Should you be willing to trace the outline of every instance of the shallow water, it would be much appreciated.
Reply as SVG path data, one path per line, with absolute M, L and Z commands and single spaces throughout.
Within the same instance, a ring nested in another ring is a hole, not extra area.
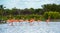
M 48 24 L 45 22 L 39 22 L 39 24 L 36 22 L 32 23 L 33 25 L 28 24 L 30 23 L 24 22 L 22 24 L 20 23 L 14 23 L 14 26 L 11 26 L 7 24 L 0 24 L 0 33 L 60 33 L 60 22 L 49 22 Z

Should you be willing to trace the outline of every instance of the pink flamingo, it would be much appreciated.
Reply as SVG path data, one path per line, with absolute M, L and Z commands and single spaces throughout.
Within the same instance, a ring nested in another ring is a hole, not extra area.
M 13 21 L 18 22 L 20 21 L 16 19 Z
M 19 22 L 23 22 L 25 20 L 20 19 Z
M 12 24 L 10 25 L 13 25 L 13 19 L 9 19 L 9 20 L 6 21 Z
M 14 19 L 11 19 L 10 22 L 11 22 L 11 26 L 13 26 Z
M 39 22 L 41 22 L 41 20 L 37 20 L 39 26 Z
M 50 15 L 46 21 L 47 23 L 47 25 L 50 20 Z
M 24 21 L 29 22 L 29 20 L 27 19 Z
M 19 23 L 25 21 L 22 19 L 21 19 L 20 18 Z M 22 24 L 23 23 L 21 23 L 21 24 Z
M 34 19 L 30 19 L 29 22 L 31 26 L 32 24 L 30 23 L 34 22 Z

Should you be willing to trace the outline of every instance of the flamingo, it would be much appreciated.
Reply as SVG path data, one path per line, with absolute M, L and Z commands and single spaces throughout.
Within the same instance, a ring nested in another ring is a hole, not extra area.
M 14 19 L 14 24 L 17 25 L 17 23 L 20 21 L 18 19 Z M 15 24 L 16 23 L 16 24 Z
M 25 20 L 20 19 L 19 22 L 23 22 Z
M 49 19 L 46 20 L 47 24 L 49 24 L 47 23 L 51 20 Z
M 47 25 L 50 20 L 50 15 L 46 21 L 47 23 Z
M 39 26 L 39 22 L 41 22 L 41 20 L 37 20 Z
M 31 26 L 32 24 L 30 23 L 34 22 L 34 19 L 30 19 L 29 22 Z
M 34 22 L 34 19 L 30 19 L 30 22 Z
M 11 22 L 11 26 L 13 26 L 14 19 L 11 19 L 10 22 Z
M 13 25 L 13 19 L 8 19 L 7 22 L 12 24 L 10 25 Z
M 26 24 L 29 23 L 29 20 L 27 19 L 25 20 Z
M 16 19 L 13 21 L 18 22 L 20 21 Z
M 10 24 L 11 23 L 10 20 L 6 20 L 8 21 L 6 22 Z
M 29 20 L 27 19 L 24 21 L 29 22 Z
M 21 22 L 25 21 L 22 19 L 21 20 L 20 18 L 19 23 L 23 24 Z

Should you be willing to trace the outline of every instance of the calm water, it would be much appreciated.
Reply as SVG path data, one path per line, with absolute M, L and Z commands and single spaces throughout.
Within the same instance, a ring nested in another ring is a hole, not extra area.
M 46 24 L 46 22 L 41 22 L 38 24 L 37 22 L 31 23 L 34 25 L 29 25 L 29 23 L 25 22 L 21 23 L 23 24 L 19 23 L 14 23 L 14 26 L 11 26 L 7 24 L 0 24 L 0 33 L 60 33 L 60 22 L 49 22 L 49 24 Z

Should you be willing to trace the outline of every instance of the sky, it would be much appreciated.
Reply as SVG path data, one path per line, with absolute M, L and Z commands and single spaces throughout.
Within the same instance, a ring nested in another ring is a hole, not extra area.
M 55 3 L 56 4 L 60 4 L 60 0 L 0 0 L 0 5 L 4 5 L 5 7 L 10 9 L 15 7 L 18 8 L 22 9 L 27 8 L 42 8 L 41 5 L 47 4 L 51 4 Z

